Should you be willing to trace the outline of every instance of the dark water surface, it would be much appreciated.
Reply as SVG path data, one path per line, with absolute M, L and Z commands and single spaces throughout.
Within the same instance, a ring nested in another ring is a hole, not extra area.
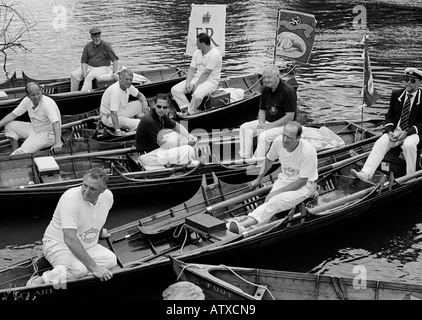
M 391 89 L 402 86 L 402 74 L 405 67 L 412 66 L 422 69 L 421 51 L 422 47 L 422 1 L 379 0 L 358 2 L 366 8 L 366 30 L 353 23 L 358 13 L 353 11 L 355 4 L 345 0 L 225 1 L 193 1 L 197 4 L 227 4 L 226 43 L 226 54 L 223 60 L 223 72 L 225 76 L 261 71 L 265 65 L 272 62 L 277 11 L 281 8 L 313 13 L 318 21 L 315 45 L 309 64 L 298 67 L 298 74 L 300 107 L 310 122 L 334 119 L 348 119 L 357 120 L 361 118 L 362 50 L 361 40 L 364 32 L 369 34 L 369 49 L 376 89 L 382 96 L 375 107 L 387 108 Z M 32 13 L 32 19 L 37 22 L 36 32 L 31 33 L 31 53 L 13 56 L 8 65 L 9 70 L 21 69 L 34 78 L 66 77 L 78 66 L 83 44 L 89 40 L 88 29 L 94 25 L 101 26 L 104 38 L 112 43 L 123 65 L 137 70 L 179 65 L 183 64 L 191 1 L 118 0 L 103 2 L 88 0 L 25 0 L 25 5 Z M 318 273 L 353 277 L 355 268 L 365 266 L 369 279 L 397 281 L 422 284 L 422 211 L 416 197 L 367 220 L 284 247 L 253 253 L 240 262 L 245 266 Z M 52 213 L 30 208 L 34 215 L 14 220 L 12 212 L 1 212 L 11 217 L 0 222 L 0 247 L 31 244 L 40 239 Z M 110 228 L 137 218 L 151 211 L 131 208 L 132 204 L 120 204 L 116 198 L 116 204 L 108 222 Z M 19 254 L 22 258 L 33 251 L 9 248 L 1 250 L 0 266 L 9 264 Z M 60 28 L 53 24 L 55 13 L 60 9 L 66 8 L 66 27 Z M 169 204 L 157 202 L 152 210 L 158 210 Z

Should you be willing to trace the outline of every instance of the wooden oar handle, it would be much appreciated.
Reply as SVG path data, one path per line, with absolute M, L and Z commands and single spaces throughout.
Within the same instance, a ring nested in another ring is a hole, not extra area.
M 217 204 L 210 206 L 207 207 L 206 210 L 209 214 L 217 210 L 228 206 L 233 205 L 239 202 L 244 201 L 256 196 L 260 196 L 270 191 L 273 185 L 269 185 L 258 189 L 227 200 L 221 202 Z

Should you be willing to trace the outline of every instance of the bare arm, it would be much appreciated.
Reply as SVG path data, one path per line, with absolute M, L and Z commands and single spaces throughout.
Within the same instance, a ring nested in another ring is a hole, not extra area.
M 274 162 L 275 161 L 270 160 L 267 158 L 266 157 L 264 163 L 261 167 L 261 168 L 260 172 L 257 178 L 251 182 L 251 188 L 253 189 L 257 188 L 260 184 L 262 179 L 270 168 L 271 168 Z
M 61 130 L 61 125 L 59 121 L 55 121 L 52 125 L 55 138 L 55 143 L 52 147 L 52 151 L 57 152 L 61 150 L 62 149 Z
M 196 83 L 193 89 L 193 91 L 201 84 L 205 82 L 208 78 L 212 71 L 211 69 L 205 69 Z
M 192 67 L 190 67 L 187 74 L 186 81 L 186 91 L 189 92 L 192 90 L 191 82 L 193 78 L 196 71 L 196 68 Z
M 113 61 L 112 60 L 113 68 L 113 76 L 116 82 L 117 81 L 119 80 L 119 75 L 117 74 L 119 63 L 117 59 Z
M 148 103 L 146 98 L 140 91 L 137 96 L 137 99 L 141 102 L 142 106 L 142 111 L 143 113 L 147 113 L 150 109 L 148 105 Z
M 105 281 L 111 279 L 113 275 L 111 271 L 104 267 L 98 266 L 92 258 L 88 254 L 85 249 L 80 242 L 76 234 L 77 230 L 75 229 L 63 228 L 64 235 L 64 239 L 65 243 L 73 254 L 86 266 L 88 270 L 92 272 L 94 276 L 98 278 L 102 281 Z
M 86 63 L 81 63 L 81 67 L 84 79 L 86 77 L 88 68 L 88 64 Z
M 8 114 L 0 121 L 0 128 L 3 127 L 17 118 L 17 116 L 12 112 Z
M 120 127 L 117 111 L 111 111 L 111 118 L 113 125 L 113 126 L 116 131 L 120 129 Z

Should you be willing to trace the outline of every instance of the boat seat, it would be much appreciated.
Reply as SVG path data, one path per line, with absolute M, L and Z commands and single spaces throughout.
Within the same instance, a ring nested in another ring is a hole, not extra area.
M 44 157 L 38 157 L 34 158 L 34 162 L 38 171 L 41 181 L 45 183 L 62 181 L 62 179 L 60 175 L 60 169 L 57 163 L 54 158 L 55 157 L 50 156 L 46 156 Z

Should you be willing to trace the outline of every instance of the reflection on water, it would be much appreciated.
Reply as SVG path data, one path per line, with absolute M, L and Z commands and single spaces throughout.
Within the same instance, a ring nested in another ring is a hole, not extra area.
M 310 121 L 318 121 L 336 119 L 361 119 L 362 47 L 360 42 L 365 31 L 369 36 L 369 50 L 376 89 L 382 96 L 375 106 L 383 108 L 387 107 L 391 90 L 401 87 L 403 68 L 410 66 L 422 68 L 421 54 L 422 42 L 422 3 L 418 1 L 387 0 L 359 1 L 366 9 L 366 29 L 355 29 L 353 22 L 357 13 L 353 11 L 355 4 L 344 0 L 241 0 L 235 1 L 139 0 L 118 0 L 101 2 L 90 0 L 24 0 L 37 24 L 37 31 L 31 34 L 31 53 L 13 56 L 8 65 L 9 70 L 21 69 L 33 78 L 65 77 L 78 66 L 83 45 L 89 40 L 88 29 L 96 24 L 103 29 L 103 38 L 112 44 L 120 58 L 120 63 L 136 70 L 181 65 L 191 61 L 184 57 L 187 31 L 191 4 L 227 4 L 226 43 L 226 54 L 223 60 L 223 75 L 228 76 L 236 74 L 261 71 L 264 65 L 272 62 L 273 56 L 277 9 L 282 8 L 313 13 L 318 21 L 315 45 L 309 64 L 297 67 L 298 74 L 300 107 Z M 336 241 L 332 241 L 332 235 L 318 237 L 320 241 L 284 248 L 279 260 L 274 258 L 274 251 L 267 252 L 271 259 L 258 259 L 259 266 L 301 271 L 353 276 L 353 266 L 364 264 L 375 279 L 394 280 L 422 283 L 420 268 L 421 262 L 421 228 L 422 218 L 418 207 L 411 207 L 411 214 L 388 217 L 394 221 L 372 220 L 370 224 L 359 225 L 359 231 L 351 230 L 334 234 Z M 0 247 L 13 244 L 27 244 L 19 231 L 30 223 L 32 231 L 31 239 L 36 239 L 37 232 L 41 236 L 49 219 L 45 218 L 32 222 L 24 221 L 0 225 Z M 66 28 L 54 28 L 54 10 L 58 5 L 66 10 Z

